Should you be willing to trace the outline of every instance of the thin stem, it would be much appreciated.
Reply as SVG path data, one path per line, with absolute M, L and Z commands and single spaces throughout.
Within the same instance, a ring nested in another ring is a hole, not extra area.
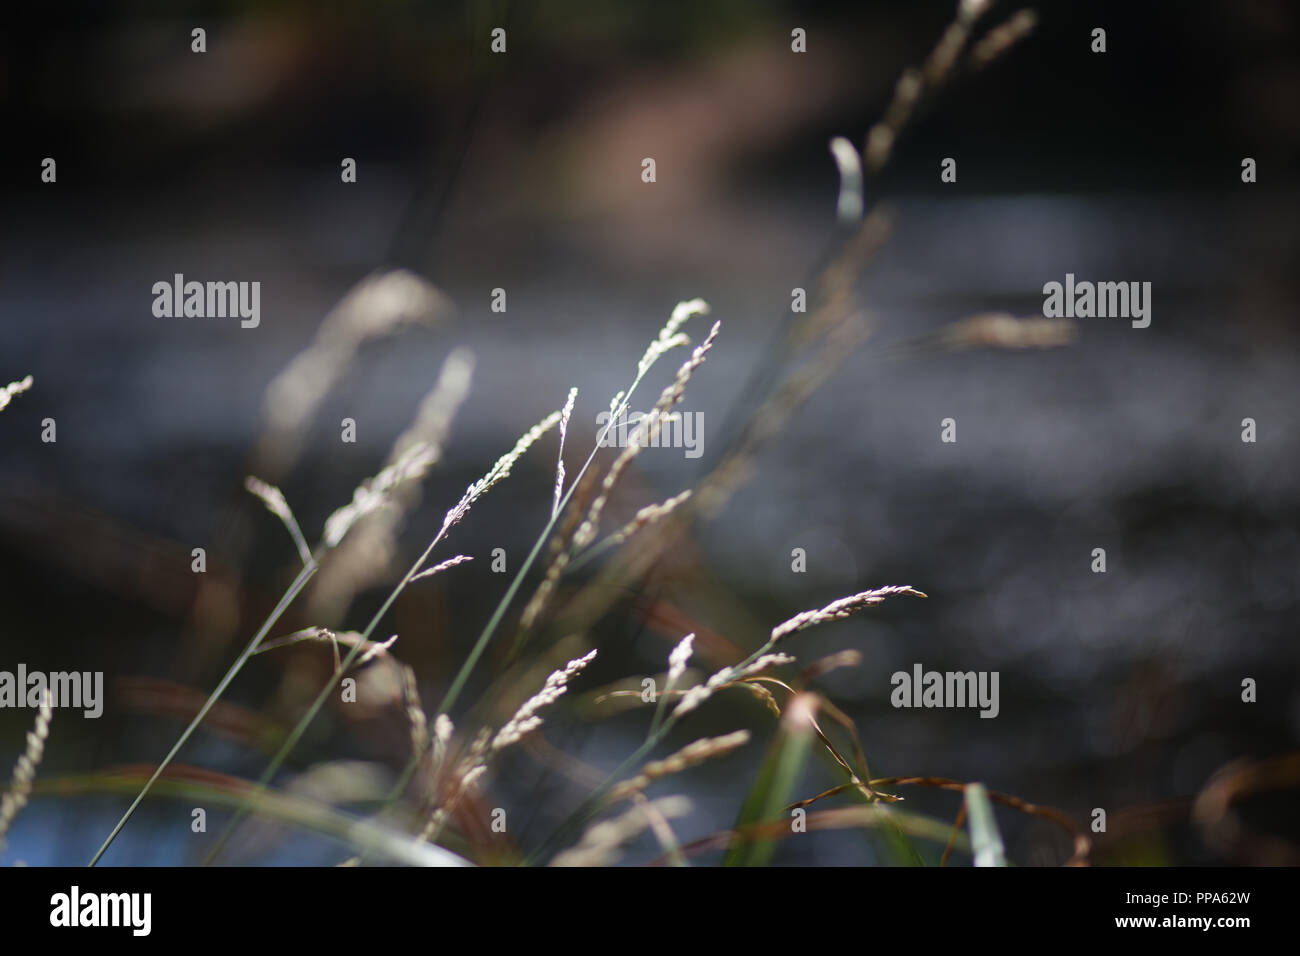
M 159 765 L 90 861 L 88 866 L 94 867 L 124 827 L 166 768 L 177 755 L 248 660 L 255 652 L 260 643 L 318 569 L 319 564 L 313 557 L 281 597 L 275 608 L 208 698 L 164 759 Z
M 522 584 L 524 576 L 531 568 L 558 519 L 558 512 L 550 519 L 519 569 L 503 597 L 498 603 L 437 709 L 437 713 L 444 714 L 453 706 L 475 666 L 491 639 Z M 561 501 L 560 511 L 565 506 L 576 485 L 576 481 Z
M 674 711 L 656 727 L 653 722 L 645 742 L 608 775 L 589 797 L 552 832 L 526 860 L 526 866 L 536 863 L 542 852 L 576 831 L 577 827 L 599 812 L 601 801 L 608 792 L 628 770 L 652 751 L 667 735 L 680 718 Z M 764 644 L 732 668 L 737 671 L 741 670 L 776 644 L 770 637 Z M 661 704 L 666 694 L 661 696 Z
M 475 643 L 438 708 L 437 713 L 447 713 L 458 698 L 472 670 L 494 635 L 530 569 L 599 451 L 605 438 L 616 421 L 629 405 L 631 397 L 651 366 L 640 370 L 619 403 L 618 413 L 611 415 L 592 450 L 575 476 L 551 516 Z M 521 632 L 511 652 L 517 653 L 522 646 L 524 636 Z
M 321 690 L 307 711 L 295 726 L 255 785 L 253 795 L 262 793 L 306 731 L 343 675 L 361 652 L 382 619 L 411 580 L 422 568 L 435 548 L 447 533 L 449 526 L 445 524 L 374 615 L 357 642 L 352 646 L 334 675 Z M 247 802 L 234 815 L 205 859 L 205 864 L 211 863 L 224 847 L 234 829 L 247 815 Z
M 644 759 L 661 740 L 673 723 L 672 718 L 656 733 L 649 736 L 643 744 L 614 769 L 583 803 L 558 826 L 525 860 L 525 865 L 535 865 L 546 850 L 574 833 L 578 827 L 600 811 L 603 799 L 616 782 L 629 770 Z
M 670 682 L 658 696 L 656 707 L 647 736 L 647 739 L 655 733 L 662 721 L 667 705 L 668 698 L 674 688 L 673 683 L 675 682 Z
M 566 570 L 570 573 L 574 573 L 584 567 L 597 557 L 623 542 L 616 533 L 607 536 L 573 558 Z
M 612 414 L 592 450 L 520 568 L 458 673 L 437 711 L 444 714 L 455 702 L 522 583 L 523 579 L 596 456 L 617 417 Z M 449 530 L 445 524 L 403 579 L 393 590 L 362 633 L 361 640 L 351 648 L 333 677 L 322 689 L 274 757 L 256 784 L 254 793 L 262 793 L 318 714 L 329 694 L 358 655 L 365 642 L 369 640 L 378 624 L 404 589 L 421 569 L 435 547 Z M 234 829 L 247 814 L 246 803 L 236 813 L 204 860 L 211 863 L 224 847 Z M 638 368 L 638 374 L 620 401 L 619 410 L 626 409 L 633 393 L 653 363 Z M 413 754 L 402 774 L 402 785 L 409 780 L 419 756 Z M 385 806 L 400 792 L 395 788 Z

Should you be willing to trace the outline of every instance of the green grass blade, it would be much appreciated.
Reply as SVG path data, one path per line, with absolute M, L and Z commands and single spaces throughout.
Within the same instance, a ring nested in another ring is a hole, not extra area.
M 883 852 L 888 855 L 890 865 L 914 867 L 922 867 L 926 865 L 924 858 L 907 833 L 899 824 L 896 812 L 887 812 L 885 807 L 879 806 L 888 822 L 876 832 Z
M 966 786 L 964 794 L 975 867 L 986 866 L 1003 867 L 1007 865 L 1003 843 L 987 791 L 982 784 L 974 783 Z
M 789 818 L 785 810 L 798 783 L 813 737 L 811 699 L 802 695 L 793 699 L 787 707 L 776 736 L 737 820 L 737 829 Z M 766 866 L 775 851 L 776 841 L 771 839 L 738 837 L 732 844 L 723 861 L 726 866 Z

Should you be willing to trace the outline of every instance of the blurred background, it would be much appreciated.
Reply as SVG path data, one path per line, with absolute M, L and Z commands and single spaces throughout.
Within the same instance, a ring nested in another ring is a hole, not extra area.
M 351 287 L 380 267 L 405 267 L 433 282 L 456 308 L 367 345 L 314 417 L 295 464 L 276 476 L 309 536 L 383 461 L 455 346 L 476 353 L 473 387 L 401 540 L 404 569 L 469 483 L 578 385 L 568 458 L 573 471 L 595 438 L 596 422 L 678 300 L 705 297 L 724 330 L 681 408 L 704 415 L 704 459 L 650 448 L 615 504 L 619 517 L 690 486 L 706 469 L 752 372 L 770 359 L 795 286 L 808 286 L 831 238 L 838 179 L 826 145 L 837 134 L 860 144 L 904 67 L 921 61 L 952 16 L 955 3 L 822 2 L 376 3 L 103 4 L 10 11 L 0 42 L 5 175 L 0 182 L 0 382 L 34 375 L 34 386 L 0 414 L 0 669 L 105 670 L 110 699 L 99 721 L 56 711 L 42 781 L 158 762 L 293 576 L 295 555 L 282 529 L 241 486 L 261 434 L 265 391 Z M 927 592 L 802 635 L 788 648 L 803 662 L 852 646 L 864 659 L 816 685 L 856 720 L 874 773 L 971 779 L 1087 820 L 1095 806 L 1109 811 L 1095 861 L 1161 864 L 1281 861 L 1255 848 L 1216 846 L 1190 824 L 1190 801 L 1225 763 L 1291 753 L 1300 737 L 1296 612 L 1300 565 L 1297 147 L 1300 142 L 1300 10 L 1283 0 L 1231 3 L 1041 5 L 1036 33 L 982 74 L 957 81 L 906 138 L 868 198 L 891 202 L 897 228 L 859 288 L 878 328 L 767 448 L 737 496 L 585 636 L 601 657 L 533 744 L 499 766 L 470 813 L 509 808 L 511 840 L 527 850 L 586 792 L 562 753 L 607 772 L 640 742 L 645 713 L 601 710 L 595 689 L 628 676 L 658 673 L 681 634 L 695 629 L 704 674 L 733 661 L 782 619 L 870 586 L 907 583 Z M 547 521 L 556 444 L 548 438 L 455 532 L 445 551 L 478 559 L 404 595 L 383 627 L 436 703 L 510 579 L 491 570 L 491 549 L 505 548 L 511 574 Z M 304 647 L 256 657 L 179 762 L 255 778 L 331 668 L 327 647 Z M 1044 282 L 1079 279 L 1152 282 L 1152 326 L 1084 318 L 1070 347 L 1012 352 L 898 348 L 975 312 L 1040 314 Z M 408 751 L 401 706 L 327 709 L 276 783 L 357 809 L 395 780 Z M 710 703 L 673 743 L 750 726 L 756 738 L 737 754 L 665 783 L 695 800 L 683 839 L 731 825 L 774 727 L 761 704 L 737 694 Z M 36 797 L 15 825 L 1 864 L 86 862 L 125 807 L 125 797 L 75 782 Z M 999 670 L 1002 713 L 891 709 L 889 675 L 919 662 L 931 670 Z M 151 285 L 177 273 L 199 280 L 261 281 L 261 323 L 153 317 Z M 104 860 L 120 865 L 195 863 L 209 843 L 190 832 L 189 802 L 149 800 Z M 336 863 L 339 846 L 255 825 L 230 847 L 230 863 Z M 835 865 L 894 862 L 875 841 L 830 831 L 782 842 L 778 863 Z M 1069 856 L 1068 840 L 1041 819 L 1000 813 L 1013 860 L 1054 864 Z M 1295 781 L 1241 808 L 1250 825 L 1296 849 Z M 379 581 L 327 621 L 305 600 L 276 628 L 363 626 L 388 590 Z M 18 757 L 31 711 L 0 710 L 0 774 Z M 908 791 L 909 807 L 952 819 L 955 797 Z M 838 783 L 829 765 L 811 762 L 801 796 Z M 489 652 L 465 701 L 485 692 L 502 655 Z M 207 548 L 208 573 L 190 572 L 191 548 Z M 939 182 L 942 158 L 958 160 L 958 183 Z M 39 182 L 44 156 L 57 158 L 57 184 Z M 507 30 L 507 54 L 489 52 L 492 28 Z M 1258 161 L 1258 183 L 1241 183 L 1242 157 Z M 1089 52 L 1093 27 L 1107 29 L 1107 53 Z M 939 442 L 944 417 L 957 419 L 958 443 Z M 670 357 L 645 393 L 652 397 L 678 363 Z M 1240 702 L 1244 677 L 1258 681 L 1258 703 Z M 338 440 L 343 417 L 357 421 L 355 445 Z M 207 53 L 190 52 L 192 28 L 207 30 Z M 57 444 L 39 441 L 44 418 L 57 420 Z M 356 158 L 356 183 L 340 182 L 342 158 Z M 807 30 L 807 53 L 790 52 L 793 28 Z M 1240 441 L 1244 417 L 1257 420 L 1258 442 Z M 807 551 L 807 572 L 791 572 L 791 549 Z M 1107 574 L 1090 571 L 1096 547 L 1107 549 Z M 640 181 L 645 156 L 656 158 L 657 182 Z

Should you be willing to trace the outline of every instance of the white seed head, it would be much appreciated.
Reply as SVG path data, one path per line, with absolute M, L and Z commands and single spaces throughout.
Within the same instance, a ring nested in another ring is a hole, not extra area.
M 491 751 L 499 751 L 517 742 L 542 724 L 543 720 L 536 712 L 556 701 L 567 692 L 567 684 L 595 658 L 597 651 L 594 649 L 582 657 L 571 661 L 565 667 L 550 674 L 541 690 L 523 704 L 492 740 Z

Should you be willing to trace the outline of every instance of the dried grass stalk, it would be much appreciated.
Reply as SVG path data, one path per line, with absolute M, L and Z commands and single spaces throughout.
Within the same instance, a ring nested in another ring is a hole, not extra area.
M 747 743 L 751 737 L 749 731 L 742 729 L 723 736 L 702 738 L 691 743 L 662 760 L 650 762 L 644 765 L 638 775 L 616 786 L 610 793 L 610 799 L 614 801 L 624 799 L 644 790 L 654 781 L 666 776 L 678 773 L 712 758 L 725 755 Z
M 439 573 L 450 568 L 474 560 L 469 556 L 461 554 L 441 562 L 433 567 L 420 572 L 411 578 L 412 582 L 437 575 Z
M 413 272 L 401 269 L 374 273 L 356 284 L 324 318 L 311 345 L 296 357 L 268 386 L 263 405 L 264 430 L 254 457 L 257 471 L 279 478 L 297 459 L 307 424 L 328 393 L 340 381 L 362 347 L 368 342 L 392 335 L 414 323 L 430 322 L 455 311 L 449 300 L 435 287 Z
M 33 730 L 27 734 L 25 751 L 16 763 L 8 790 L 0 801 L 0 854 L 6 845 L 7 834 L 14 820 L 26 805 L 32 790 L 37 768 L 42 760 L 52 718 L 53 710 L 52 695 L 47 692 L 42 695 L 42 699 Z
M 552 557 L 542 581 L 526 605 L 520 619 L 521 632 L 530 630 L 547 606 L 564 572 L 579 550 L 594 539 L 600 513 L 618 476 L 629 460 L 624 458 L 630 448 L 633 457 L 638 450 L 641 437 L 649 442 L 649 433 L 638 428 L 636 435 L 616 460 L 603 482 L 582 523 L 562 530 L 553 537 L 549 549 Z M 679 346 L 690 345 L 690 339 L 680 329 L 690 317 L 710 312 L 705 300 L 697 299 L 677 303 L 670 317 L 639 361 L 637 374 L 630 388 L 615 395 L 609 405 L 609 420 L 598 441 L 598 447 L 613 426 L 627 411 L 631 394 L 660 356 Z M 709 339 L 709 346 L 717 330 L 716 323 Z M 652 424 L 657 435 L 659 423 L 656 419 Z M 676 378 L 682 378 L 684 365 Z
M 639 835 L 653 824 L 655 814 L 667 820 L 691 813 L 692 804 L 686 797 L 670 796 L 634 806 L 617 818 L 597 822 L 588 827 L 577 845 L 556 855 L 549 865 L 558 867 L 591 866 L 605 866 L 616 862 L 621 855 L 622 846 Z
M 556 479 L 554 488 L 552 510 L 552 519 L 558 514 L 563 491 L 565 476 L 564 449 L 568 426 L 575 402 L 578 389 L 575 387 L 570 389 L 566 402 L 562 409 L 559 427 L 559 447 L 557 457 Z
M 398 467 L 404 456 L 418 448 L 423 449 L 427 462 L 422 469 L 387 491 L 379 506 L 357 517 L 354 528 L 338 548 L 328 554 L 308 596 L 308 614 L 317 619 L 340 620 L 358 593 L 395 577 L 394 564 L 398 555 L 398 539 L 407 515 L 419 504 L 420 482 L 434 463 L 441 461 L 453 422 L 470 390 L 474 365 L 473 354 L 466 349 L 456 349 L 445 359 L 436 383 L 426 396 L 411 425 L 393 442 L 385 468 Z
M 883 603 L 886 597 L 898 594 L 910 594 L 921 597 L 927 597 L 924 593 L 909 586 L 887 586 L 863 592 L 837 600 L 820 609 L 803 612 L 777 626 L 771 633 L 769 644 L 775 644 L 789 635 L 820 623 L 847 618 L 861 610 Z
M 311 550 L 291 509 L 280 488 L 249 475 L 245 480 L 245 488 L 262 502 L 270 513 L 279 518 L 292 538 L 304 566 L 308 565 L 312 560 Z
M 491 749 L 494 753 L 512 745 L 541 725 L 544 719 L 536 713 L 541 709 L 552 704 L 567 692 L 569 682 L 578 674 L 596 657 L 597 651 L 593 649 L 582 657 L 571 661 L 564 667 L 549 675 L 542 689 L 526 701 L 500 730 L 493 739 Z
M 33 381 L 32 375 L 27 375 L 21 380 L 12 382 L 5 386 L 0 388 L 0 411 L 7 407 L 15 396 L 24 392 L 31 388 Z

